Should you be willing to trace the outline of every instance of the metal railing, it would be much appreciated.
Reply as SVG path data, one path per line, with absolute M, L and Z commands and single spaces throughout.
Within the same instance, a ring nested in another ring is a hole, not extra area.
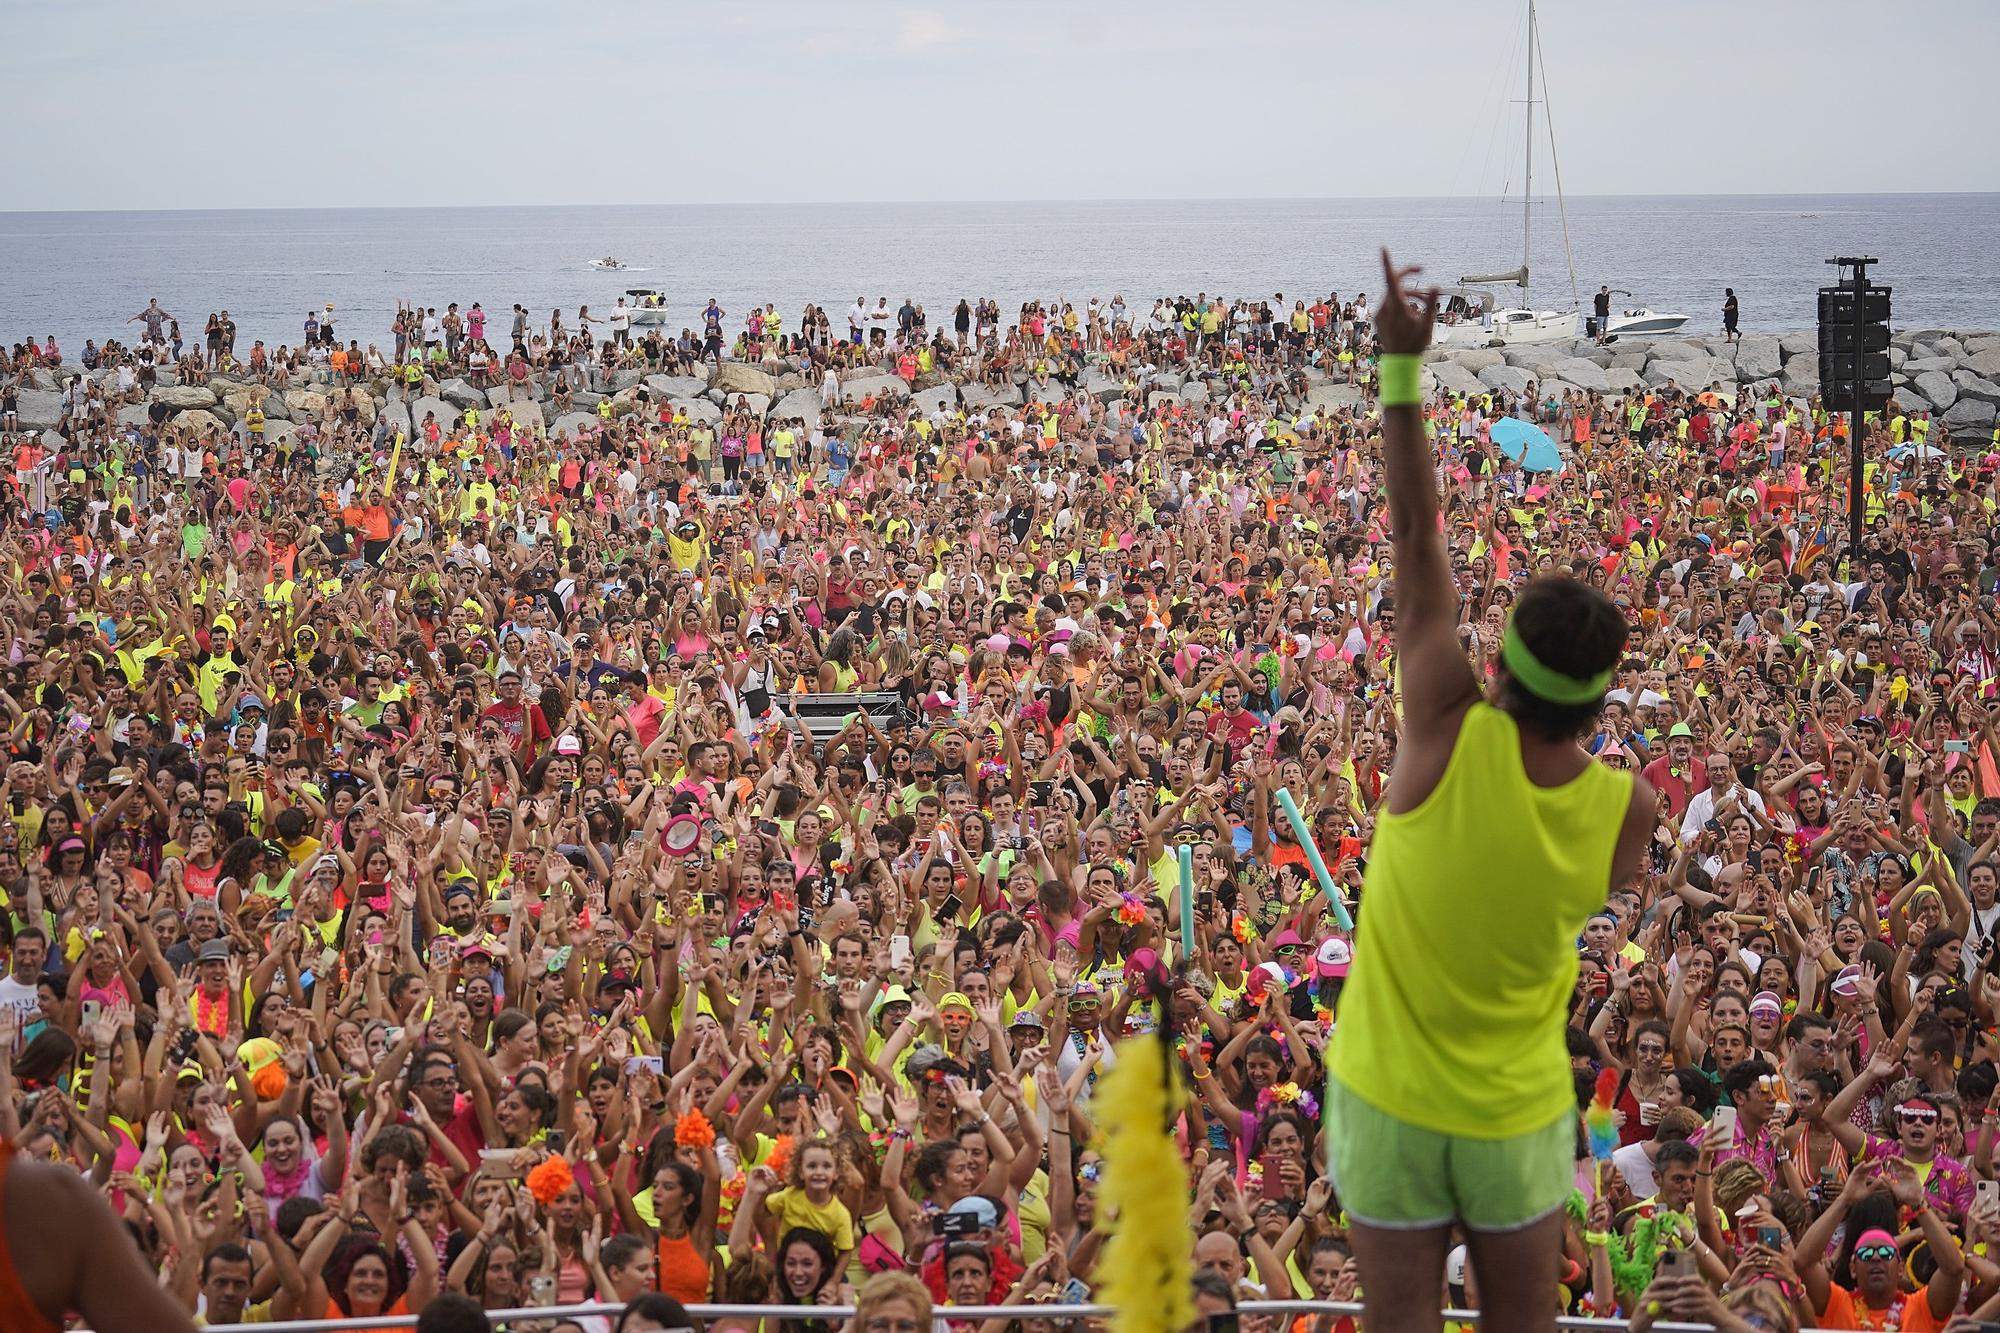
M 1070 1319 L 1111 1316 L 1113 1307 L 1091 1304 L 1019 1304 L 934 1307 L 934 1316 L 955 1321 L 994 1318 Z M 700 1304 L 686 1307 L 690 1315 L 701 1321 L 719 1318 L 840 1320 L 854 1315 L 852 1305 L 821 1306 Z M 239 1326 L 258 1329 L 259 1333 L 328 1333 L 348 1329 L 378 1330 L 415 1327 L 416 1313 L 336 1319 L 278 1321 Z M 594 1303 L 493 1310 L 486 1312 L 493 1323 L 599 1316 L 614 1323 L 623 1305 Z M 1241 1302 L 1237 1307 L 1240 1314 L 1300 1314 L 1363 1315 L 1363 1306 L 1357 1302 L 1293 1300 Z M 1622 1333 L 1629 1325 L 1622 1319 L 1560 1317 L 1555 1326 L 1570 1333 Z M 1712 1325 L 1657 1321 L 1651 1326 L 1655 1333 L 1716 1333 Z M 1478 1325 L 1479 1311 L 1447 1309 L 1441 1317 L 1446 1321 Z

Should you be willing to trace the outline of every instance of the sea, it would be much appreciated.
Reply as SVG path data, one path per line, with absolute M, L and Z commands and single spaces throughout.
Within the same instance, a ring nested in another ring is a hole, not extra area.
M 226 308 L 239 326 L 239 346 L 297 344 L 306 314 L 332 305 L 339 336 L 386 347 L 396 304 L 483 306 L 501 333 L 516 301 L 543 327 L 556 307 L 572 329 L 580 306 L 600 317 L 629 288 L 663 293 L 676 331 L 713 297 L 725 308 L 732 333 L 752 304 L 774 303 L 789 330 L 808 301 L 825 306 L 839 335 L 854 297 L 922 303 L 934 327 L 947 326 L 958 298 L 995 298 L 1010 318 L 1024 301 L 1124 297 L 1129 307 L 1179 293 L 1265 299 L 1380 292 L 1379 246 L 1447 285 L 1464 274 L 1509 272 L 1522 262 L 1522 206 L 1498 199 L 1421 198 L 1051 202 L 604 206 L 0 213 L 0 340 L 55 335 L 67 358 L 88 338 L 133 337 L 129 318 L 156 296 L 196 344 L 208 313 Z M 1689 314 L 1689 333 L 1718 332 L 1725 286 L 1735 288 L 1746 330 L 1796 330 L 1814 325 L 1817 287 L 1836 278 L 1829 257 L 1873 255 L 1872 279 L 1893 287 L 1894 324 L 1903 328 L 2000 328 L 2000 194 L 1582 197 L 1532 206 L 1532 302 L 1540 308 L 1587 309 L 1600 283 L 1618 290 L 1615 305 Z M 599 272 L 590 261 L 610 255 L 630 267 Z M 1520 304 L 1518 289 L 1503 288 L 1501 305 Z

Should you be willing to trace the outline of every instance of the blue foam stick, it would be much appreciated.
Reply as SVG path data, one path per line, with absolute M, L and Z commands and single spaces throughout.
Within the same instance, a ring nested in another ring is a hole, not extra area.
M 1181 892 L 1180 912 L 1182 929 L 1181 945 L 1183 959 L 1191 960 L 1196 956 L 1195 920 L 1192 847 L 1183 843 L 1178 849 L 1179 872 Z
M 1276 798 L 1289 821 L 1299 844 L 1305 853 L 1319 885 L 1326 896 L 1342 929 L 1352 933 L 1353 922 L 1347 907 L 1341 898 L 1297 804 L 1287 788 L 1280 787 L 1276 793 Z

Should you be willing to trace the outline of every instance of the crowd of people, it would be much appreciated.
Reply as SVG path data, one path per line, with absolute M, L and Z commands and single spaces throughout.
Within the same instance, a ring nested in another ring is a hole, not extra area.
M 685 331 L 400 310 L 383 351 L 334 339 L 330 307 L 295 348 L 237 350 L 219 318 L 203 355 L 156 303 L 90 353 L 56 439 L 13 431 L 0 550 L 0 721 L 9 743 L 0 826 L 0 1128 L 16 1161 L 67 1165 L 106 1200 L 164 1293 L 207 1323 L 604 1302 L 626 1313 L 514 1327 L 680 1328 L 693 1303 L 781 1305 L 765 1328 L 834 1333 L 814 1308 L 865 1301 L 852 1333 L 1065 1333 L 1036 1306 L 1091 1299 L 1107 1232 L 1093 1091 L 1128 1038 L 1172 1038 L 1184 1097 L 1177 1135 L 1200 1311 L 1261 1299 L 1362 1299 L 1340 1191 L 1326 1173 L 1327 1083 L 1376 828 L 1402 736 L 1396 597 L 1371 312 L 1365 297 L 1233 302 L 1201 297 L 922 314 L 920 310 L 731 318 L 712 302 Z M 1895 406 L 1868 424 L 1864 544 L 1847 549 L 1845 419 L 1775 391 L 1676 385 L 1620 396 L 1499 392 L 1425 400 L 1461 652 L 1488 680 L 1527 581 L 1560 573 L 1607 594 L 1630 630 L 1607 694 L 1579 737 L 1592 762 L 1644 774 L 1656 794 L 1638 867 L 1576 936 L 1566 1032 L 1580 1109 L 1608 1070 L 1618 1146 L 1599 1161 L 1581 1130 L 1547 1310 L 1745 1326 L 1927 1329 L 2000 1310 L 2000 1196 L 1994 1185 L 2000 859 L 1997 455 Z M 1022 386 L 1024 403 L 985 410 L 829 393 L 816 420 L 610 394 L 617 372 L 742 361 L 816 385 L 884 368 L 912 381 Z M 533 397 L 603 392 L 594 428 L 547 432 L 497 405 L 399 430 L 384 409 L 477 368 Z M 261 427 L 117 410 L 216 373 L 323 396 L 268 448 Z M 1538 423 L 1562 446 L 1561 471 L 1524 472 L 1491 437 L 1506 416 Z M 8 399 L 63 365 L 52 340 L 0 356 Z M 885 695 L 815 727 L 799 696 Z M 1455 1306 L 1480 1303 L 1461 1249 L 1438 1275 Z M 953 1306 L 1017 1306 L 1008 1318 L 955 1320 Z

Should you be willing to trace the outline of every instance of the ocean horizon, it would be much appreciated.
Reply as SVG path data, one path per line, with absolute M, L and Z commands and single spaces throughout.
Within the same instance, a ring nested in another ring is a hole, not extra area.
M 197 344 L 208 312 L 228 308 L 239 327 L 239 346 L 297 344 L 306 312 L 333 303 L 339 335 L 386 348 L 396 302 L 483 304 L 496 326 L 518 300 L 541 326 L 557 306 L 571 326 L 581 304 L 601 316 L 630 287 L 664 294 L 676 332 L 712 296 L 727 309 L 732 333 L 751 304 L 774 303 L 790 329 L 807 301 L 827 307 L 837 326 L 853 297 L 915 298 L 938 327 L 959 298 L 996 298 L 1009 318 L 1023 301 L 1123 297 L 1133 306 L 1185 292 L 1267 300 L 1380 290 L 1379 245 L 1448 285 L 1462 274 L 1504 272 L 1522 263 L 1519 199 L 1400 198 L 467 206 L 0 213 L 0 340 L 55 335 L 69 357 L 89 338 L 132 337 L 128 318 L 154 297 L 181 319 L 185 340 Z M 1826 258 L 1862 252 L 1877 257 L 1873 278 L 1892 287 L 1897 328 L 2000 328 L 2000 193 L 1937 193 L 1887 195 L 1579 196 L 1567 199 L 1567 234 L 1575 265 L 1575 297 L 1586 311 L 1600 282 L 1623 291 L 1615 304 L 1689 314 L 1689 333 L 1718 332 L 1724 287 L 1735 287 L 1749 331 L 1811 327 L 1817 287 L 1834 279 Z M 1531 302 L 1542 309 L 1573 307 L 1563 216 L 1552 195 L 1534 206 Z M 599 272 L 589 263 L 609 254 L 631 267 Z M 1518 288 L 1495 289 L 1503 305 L 1517 303 Z

